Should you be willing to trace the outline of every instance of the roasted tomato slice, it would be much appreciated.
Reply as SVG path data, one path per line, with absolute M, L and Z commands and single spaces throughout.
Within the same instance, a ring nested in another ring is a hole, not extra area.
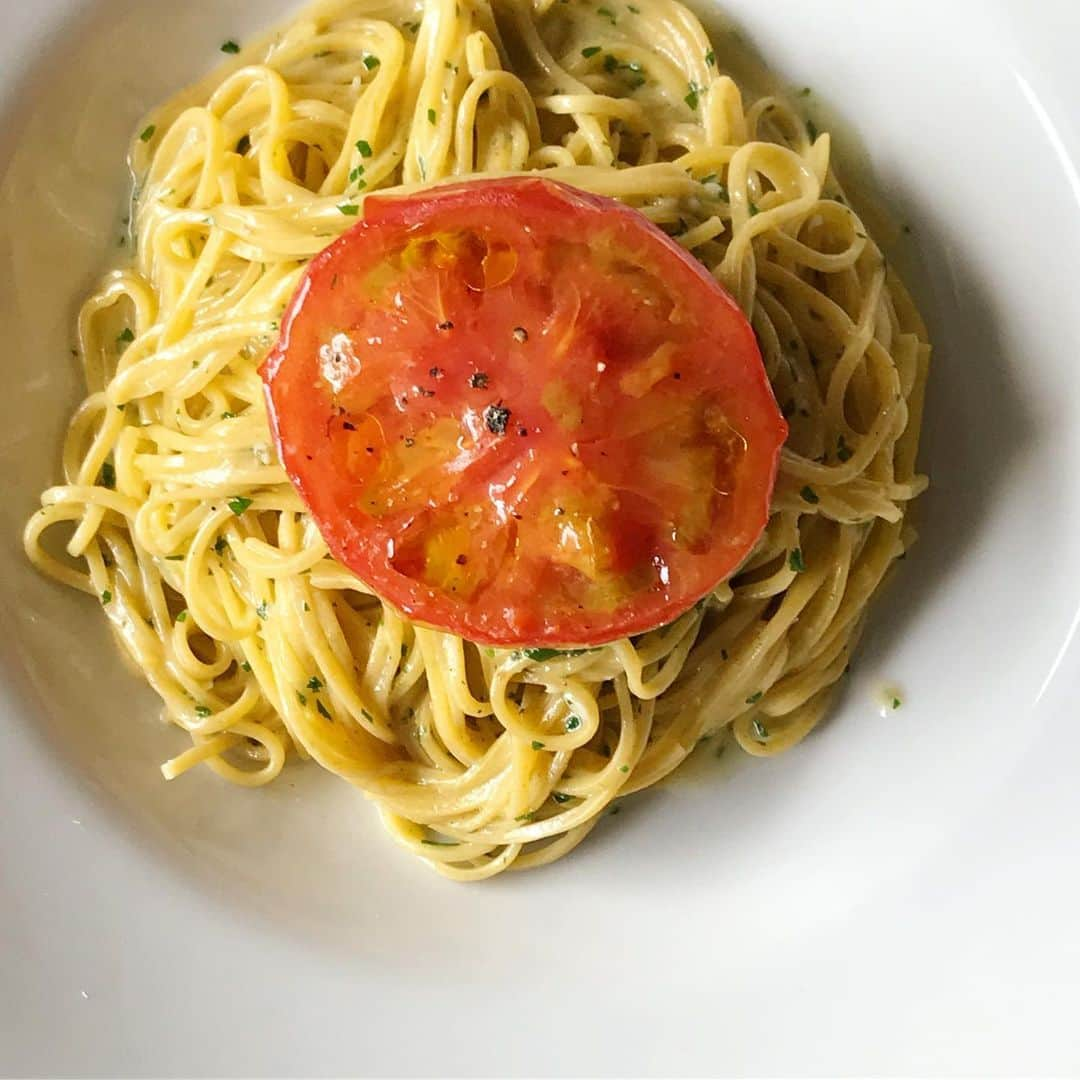
M 449 185 L 406 197 L 368 197 L 364 218 L 311 262 L 282 321 L 281 336 L 262 370 L 281 458 L 335 556 L 389 603 L 411 618 L 485 644 L 597 644 L 669 622 L 731 574 L 751 549 L 766 523 L 779 452 L 786 434 L 749 324 L 736 304 L 699 264 L 635 210 L 543 178 L 523 177 Z

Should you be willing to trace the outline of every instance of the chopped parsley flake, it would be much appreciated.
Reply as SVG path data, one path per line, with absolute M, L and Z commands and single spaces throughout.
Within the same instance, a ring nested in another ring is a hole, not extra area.
M 100 476 L 101 484 L 106 488 L 111 489 L 115 488 L 116 479 L 115 468 L 111 462 L 106 461 L 101 467 Z
M 759 720 L 755 719 L 752 723 L 755 736 L 759 741 L 763 741 L 769 737 L 769 730 Z
M 322 689 L 324 684 L 317 676 L 312 676 L 306 684 L 307 688 L 316 693 Z
M 803 555 L 800 548 L 794 548 L 789 555 L 789 568 L 796 573 L 800 573 L 805 571 L 806 567 Z
M 333 720 L 330 714 L 323 704 L 321 700 L 316 699 L 316 708 L 319 714 L 328 720 Z
M 629 772 L 629 765 L 621 765 L 619 771 L 624 774 Z
M 227 54 L 237 54 L 240 50 L 240 45 L 234 40 L 231 39 L 224 42 L 220 47 L 220 51 Z
M 536 811 L 530 811 L 519 815 L 514 818 L 515 821 L 530 821 L 534 818 Z
M 541 662 L 551 659 L 561 654 L 561 650 L 550 648 L 528 648 L 522 651 L 525 656 L 534 661 Z
M 808 118 L 806 121 L 806 127 L 809 138 L 812 142 L 817 140 L 819 132 L 816 126 L 812 120 Z
M 576 797 L 562 792 L 552 792 L 552 799 L 557 803 L 562 804 L 572 800 Z
M 123 351 L 124 347 L 135 340 L 135 336 L 133 332 L 130 328 L 125 328 L 117 337 L 117 345 L 119 351 Z
M 429 108 L 427 111 L 427 119 L 431 125 L 436 125 L 436 112 L 434 108 Z
M 601 46 L 589 46 L 581 49 L 581 55 L 587 59 L 599 53 L 601 50 Z
M 694 82 L 688 83 L 688 91 L 683 100 L 691 110 L 697 110 L 699 103 L 699 96 L 701 92 L 700 88 Z
M 838 438 L 836 455 L 839 461 L 843 463 L 849 460 L 853 455 L 854 451 L 847 445 L 843 433 Z
M 215 540 L 214 547 L 215 554 L 222 555 L 228 546 L 226 538 L 223 536 L 220 536 Z
M 580 728 L 582 721 L 578 716 L 571 714 L 573 715 L 568 716 L 565 722 L 565 730 L 568 732 L 572 732 Z
M 255 610 L 257 615 L 260 619 L 265 620 L 268 616 L 268 603 L 264 600 L 259 603 Z
M 166 561 L 181 561 L 186 557 L 182 554 L 173 554 L 174 555 L 165 556 Z
M 150 141 L 156 132 L 156 125 L 150 124 L 140 132 L 139 139 L 145 143 Z
M 112 595 L 111 591 L 106 589 L 101 594 L 101 604 L 106 605 L 112 601 Z
M 250 673 L 252 670 L 250 663 L 245 660 L 241 662 L 240 666 L 243 671 Z
M 359 211 L 359 206 L 356 204 L 340 204 L 337 208 L 342 215 L 349 216 L 357 216 Z
M 902 702 L 900 698 L 894 696 L 891 700 L 891 706 L 893 710 L 897 709 L 901 706 Z
M 364 165 L 359 165 L 350 171 L 348 178 L 350 182 L 355 182 L 364 174 Z
M 362 158 L 370 158 L 373 153 L 371 146 L 366 140 L 361 139 L 356 142 L 355 146 Z
M 470 376 L 469 383 L 470 388 L 487 388 L 489 381 L 489 376 L 484 372 L 475 372 Z
M 252 504 L 253 500 L 248 497 L 237 496 L 227 501 L 228 507 L 234 514 L 238 516 L 244 513 Z
M 754 693 L 745 699 L 745 703 L 750 705 L 755 704 L 763 698 L 763 691 L 758 690 Z
M 615 25 L 617 17 L 613 11 L 606 7 L 599 7 L 597 10 L 597 14 L 609 18 L 612 24 Z
M 211 709 L 204 705 L 197 705 L 194 710 L 196 715 L 201 718 L 208 718 L 211 714 Z
M 531 748 L 536 751 L 543 749 L 545 745 L 542 741 L 536 740 L 532 740 L 531 744 Z
M 299 702 L 302 706 L 306 706 L 307 702 L 306 696 L 299 690 L 297 690 L 296 695 Z
M 705 55 L 705 61 L 707 65 L 711 66 L 715 66 L 715 55 L 714 51 L 710 49 Z
M 188 613 L 186 609 L 182 609 L 176 616 L 175 620 L 178 624 L 186 621 Z
M 364 65 L 369 71 L 379 66 L 381 62 L 378 56 L 371 54 L 366 54 L 363 58 Z
M 813 488 L 808 485 L 802 488 L 800 494 L 805 501 L 811 504 L 819 504 L 820 498 L 814 490 Z
M 428 846 L 439 846 L 444 847 L 459 846 L 460 842 L 454 841 L 427 839 L 422 839 L 421 843 Z

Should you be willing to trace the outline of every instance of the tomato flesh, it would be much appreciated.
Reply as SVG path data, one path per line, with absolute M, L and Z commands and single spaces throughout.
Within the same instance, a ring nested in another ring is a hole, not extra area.
M 335 556 L 387 601 L 411 618 L 490 645 L 591 645 L 665 624 L 709 592 L 744 560 L 766 524 L 779 453 L 787 431 L 766 378 L 753 332 L 737 305 L 700 265 L 634 209 L 551 181 L 523 177 L 457 184 L 406 197 L 368 197 L 363 220 L 312 260 L 283 319 L 280 337 L 263 368 L 270 415 L 281 458 Z

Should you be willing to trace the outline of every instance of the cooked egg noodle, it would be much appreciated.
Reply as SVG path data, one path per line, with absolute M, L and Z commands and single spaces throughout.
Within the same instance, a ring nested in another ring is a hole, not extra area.
M 829 170 L 830 136 L 811 137 L 794 104 L 776 95 L 746 103 L 693 15 L 670 0 L 611 5 L 426 0 L 421 7 L 355 0 L 320 2 L 151 115 L 132 144 L 134 262 L 110 273 L 80 311 L 77 338 L 88 394 L 73 416 L 63 451 L 63 483 L 47 489 L 25 532 L 26 553 L 43 572 L 98 599 L 116 636 L 192 745 L 162 766 L 168 779 L 203 764 L 234 783 L 255 787 L 276 779 L 289 755 L 313 759 L 375 800 L 394 838 L 447 876 L 468 880 L 551 861 L 575 847 L 620 797 L 660 781 L 706 736 L 731 739 L 751 755 L 771 755 L 798 743 L 819 721 L 856 645 L 869 599 L 911 540 L 904 511 L 926 484 L 914 466 L 929 345 L 918 313 Z M 306 261 L 349 227 L 368 193 L 532 169 L 635 207 L 692 251 L 732 293 L 751 319 L 789 428 L 767 530 L 739 573 L 670 626 L 593 650 L 489 650 L 404 620 L 332 558 L 274 454 L 258 370 Z

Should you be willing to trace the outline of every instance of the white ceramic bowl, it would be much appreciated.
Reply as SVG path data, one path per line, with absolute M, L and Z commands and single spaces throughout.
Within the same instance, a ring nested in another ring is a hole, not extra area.
M 1070 0 L 874 3 L 729 0 L 728 9 L 775 69 L 833 106 L 859 136 L 887 205 L 915 230 L 907 271 L 936 340 L 922 459 L 934 484 L 920 504 L 922 541 L 881 600 L 840 706 L 826 725 L 792 754 L 768 763 L 693 762 L 685 778 L 634 799 L 573 856 L 546 870 L 465 888 L 442 881 L 392 847 L 361 797 L 314 768 L 296 768 L 265 792 L 229 789 L 204 770 L 166 786 L 156 766 L 182 739 L 159 723 L 154 697 L 122 666 L 94 604 L 40 580 L 23 561 L 17 535 L 40 487 L 56 477 L 59 437 L 78 385 L 68 353 L 75 302 L 109 258 L 125 199 L 124 144 L 143 110 L 216 62 L 218 44 L 278 18 L 282 0 L 5 1 L 0 7 L 0 319 L 4 378 L 0 402 L 0 606 L 0 957 L 0 1071 L 18 1073 L 502 1073 L 1039 1073 L 1077 1068 L 1075 1005 L 1080 985 L 1078 841 L 1080 512 L 1080 317 L 1076 281 L 1080 234 L 1078 7 Z M 874 693 L 884 678 L 905 688 L 903 708 L 881 719 Z

